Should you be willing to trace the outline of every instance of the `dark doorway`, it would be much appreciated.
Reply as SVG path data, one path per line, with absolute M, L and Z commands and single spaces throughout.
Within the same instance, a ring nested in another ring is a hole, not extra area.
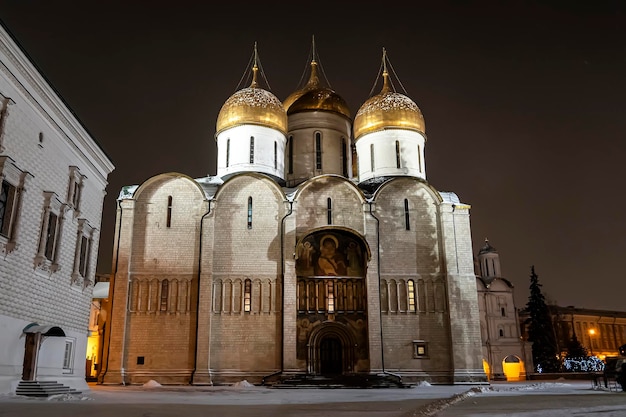
M 23 369 L 22 380 L 26 381 L 30 381 L 35 379 L 35 375 L 37 359 L 36 357 L 38 352 L 39 339 L 41 338 L 41 333 L 26 333 L 25 344 L 25 351 L 23 365 Z
M 320 347 L 320 371 L 322 375 L 335 375 L 342 374 L 343 370 L 342 361 L 343 363 L 342 350 L 342 343 L 338 338 L 330 336 L 321 340 Z

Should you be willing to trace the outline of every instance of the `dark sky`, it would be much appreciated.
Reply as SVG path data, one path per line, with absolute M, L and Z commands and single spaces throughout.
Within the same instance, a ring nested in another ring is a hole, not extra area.
M 296 89 L 308 60 L 312 35 L 324 70 L 333 88 L 348 102 L 353 115 L 369 95 L 379 70 L 383 46 L 407 94 L 420 106 L 427 124 L 426 167 L 428 181 L 440 191 L 455 191 L 464 203 L 470 204 L 473 240 L 476 253 L 487 237 L 500 254 L 503 275 L 515 285 L 517 307 L 527 303 L 530 268 L 534 264 L 547 299 L 560 305 L 625 311 L 626 205 L 623 167 L 626 160 L 626 1 L 458 1 L 366 2 L 360 1 L 262 2 L 47 1 L 0 1 L 0 18 L 115 163 L 105 198 L 98 272 L 110 272 L 116 201 L 121 186 L 138 184 L 159 173 L 177 171 L 197 178 L 216 174 L 215 123 L 221 105 L 235 91 L 257 42 L 261 62 L 273 93 L 282 100 Z

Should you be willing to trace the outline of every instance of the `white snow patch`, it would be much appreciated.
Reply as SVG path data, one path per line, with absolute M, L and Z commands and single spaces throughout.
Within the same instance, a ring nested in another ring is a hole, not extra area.
M 142 385 L 146 388 L 152 388 L 159 387 L 163 386 L 161 384 L 154 380 L 150 380 Z
M 243 381 L 235 382 L 237 383 L 233 384 L 233 387 L 238 388 L 253 387 L 254 385 L 250 383 L 246 380 L 241 380 Z

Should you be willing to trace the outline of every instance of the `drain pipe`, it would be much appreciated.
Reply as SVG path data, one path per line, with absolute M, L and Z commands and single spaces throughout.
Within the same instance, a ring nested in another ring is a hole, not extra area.
M 200 285 L 201 275 L 202 267 L 201 269 L 202 261 L 203 223 L 205 219 L 211 212 L 211 198 L 208 201 L 208 211 L 201 216 L 200 223 L 199 231 L 198 252 L 198 270 L 197 274 L 198 282 L 198 288 L 196 304 L 196 316 L 195 331 L 196 347 L 194 355 L 194 363 L 193 370 L 190 376 L 189 384 L 193 386 L 193 381 L 197 370 L 197 366 L 198 358 L 197 358 L 199 347 L 199 339 L 198 335 L 199 331 L 199 322 L 200 300 Z

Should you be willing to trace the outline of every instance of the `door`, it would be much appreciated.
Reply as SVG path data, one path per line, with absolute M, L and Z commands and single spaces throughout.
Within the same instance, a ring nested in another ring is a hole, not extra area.
M 322 375 L 335 375 L 342 374 L 343 370 L 342 343 L 337 337 L 325 337 L 320 344 L 320 371 Z
M 27 381 L 35 380 L 37 355 L 39 338 L 41 337 L 40 333 L 26 333 L 25 344 L 25 348 L 23 364 L 23 371 L 22 380 Z

